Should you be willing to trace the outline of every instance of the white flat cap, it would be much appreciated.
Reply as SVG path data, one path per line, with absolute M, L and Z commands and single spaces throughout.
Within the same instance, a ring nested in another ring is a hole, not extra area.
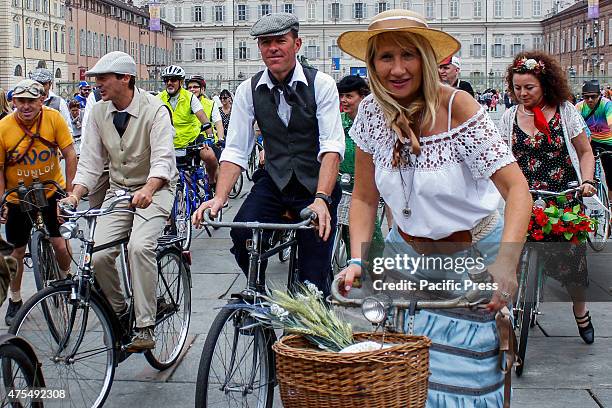
M 110 73 L 125 74 L 136 76 L 137 74 L 137 68 L 134 59 L 126 53 L 118 51 L 114 51 L 104 55 L 95 65 L 92 69 L 88 70 L 85 74 L 87 76 L 93 76 Z

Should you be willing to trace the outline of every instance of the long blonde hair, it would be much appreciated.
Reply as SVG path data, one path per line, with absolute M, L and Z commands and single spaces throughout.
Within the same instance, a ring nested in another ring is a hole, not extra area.
M 2 88 L 0 88 L 0 113 L 4 112 L 5 113 L 11 113 L 11 109 L 7 98 L 5 90 Z
M 383 110 L 388 125 L 400 136 L 395 143 L 392 162 L 394 167 L 398 167 L 404 160 L 400 153 L 407 140 L 411 140 L 411 151 L 415 154 L 420 155 L 419 130 L 423 123 L 431 123 L 430 129 L 433 129 L 436 119 L 436 113 L 440 100 L 440 91 L 441 87 L 438 75 L 436 58 L 433 49 L 428 41 L 423 37 L 417 34 L 398 32 L 386 32 L 370 38 L 367 45 L 366 62 L 369 74 L 370 85 L 375 98 Z M 374 63 L 377 47 L 384 41 L 388 41 L 405 50 L 410 46 L 415 47 L 420 55 L 422 67 L 421 85 L 417 95 L 408 107 L 402 106 L 394 97 L 393 93 L 387 90 L 382 84 L 375 69 Z

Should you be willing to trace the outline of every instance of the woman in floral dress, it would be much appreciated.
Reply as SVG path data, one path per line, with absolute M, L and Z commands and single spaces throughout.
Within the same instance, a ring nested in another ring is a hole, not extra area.
M 531 188 L 552 191 L 562 191 L 568 189 L 568 183 L 575 181 L 581 183 L 582 195 L 591 197 L 596 191 L 593 179 L 594 167 L 594 157 L 579 113 L 569 101 L 571 94 L 565 74 L 557 62 L 546 53 L 534 51 L 518 55 L 508 68 L 506 78 L 512 97 L 520 103 L 506 111 L 501 121 L 500 130 L 511 144 L 513 153 Z M 588 284 L 586 245 L 561 245 L 557 244 L 540 251 L 540 258 L 546 274 L 558 280 L 568 291 L 573 301 L 573 310 L 580 336 L 588 345 L 594 342 L 594 330 L 584 297 L 584 289 Z M 532 240 L 541 240 L 542 236 L 533 236 Z M 570 201 L 567 206 L 577 204 Z

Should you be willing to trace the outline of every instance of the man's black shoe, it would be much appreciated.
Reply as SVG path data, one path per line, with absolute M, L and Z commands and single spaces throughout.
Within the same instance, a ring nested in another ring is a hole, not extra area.
M 15 316 L 22 306 L 23 304 L 22 300 L 21 300 L 17 302 L 13 302 L 9 297 L 9 303 L 6 314 L 5 318 L 5 322 L 7 326 L 11 326 Z

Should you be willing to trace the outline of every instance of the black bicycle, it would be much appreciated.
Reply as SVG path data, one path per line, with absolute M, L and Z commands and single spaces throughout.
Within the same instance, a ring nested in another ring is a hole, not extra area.
M 61 226 L 62 236 L 66 239 L 78 238 L 84 245 L 77 273 L 73 278 L 52 282 L 49 287 L 39 292 L 27 301 L 17 315 L 10 331 L 28 340 L 42 360 L 47 379 L 47 386 L 51 389 L 65 389 L 68 400 L 89 407 L 101 407 L 110 391 L 116 366 L 130 355 L 128 351 L 134 330 L 135 318 L 130 268 L 127 255 L 129 236 L 95 248 L 94 235 L 98 217 L 117 212 L 134 212 L 126 208 L 116 208 L 120 203 L 131 201 L 132 197 L 118 190 L 107 208 L 78 211 L 64 207 L 63 211 L 70 220 Z M 158 269 L 156 322 L 155 326 L 156 348 L 145 352 L 146 359 L 155 369 L 166 370 L 176 362 L 186 342 L 191 314 L 191 280 L 188 256 L 180 250 L 181 239 L 174 236 L 162 236 L 158 241 L 156 258 Z M 128 301 L 128 310 L 123 316 L 117 316 L 95 282 L 95 272 L 92 267 L 92 256 L 95 252 L 114 246 L 120 246 L 120 261 L 125 296 Z M 88 226 L 86 234 L 76 222 L 83 219 Z
M 311 228 L 312 221 L 316 215 L 308 209 L 304 209 L 300 215 L 303 221 L 292 224 L 285 224 L 250 222 L 216 222 L 211 220 L 208 209 L 204 214 L 204 221 L 212 226 L 251 229 L 253 233 L 252 238 L 247 245 L 249 250 L 249 271 L 247 279 L 247 287 L 239 293 L 232 294 L 228 303 L 220 310 L 212 324 L 206 338 L 200 361 L 196 386 L 196 397 L 195 406 L 211 408 L 217 407 L 242 406 L 265 408 L 272 407 L 275 382 L 275 367 L 272 346 L 276 340 L 274 329 L 257 320 L 253 315 L 262 303 L 266 285 L 264 273 L 259 268 L 260 262 L 280 253 L 287 248 L 291 248 L 289 260 L 288 288 L 292 288 L 297 282 L 298 275 L 297 264 L 297 241 L 295 237 L 295 230 Z M 290 239 L 269 250 L 263 251 L 264 231 L 290 231 Z
M 42 212 L 48 205 L 46 194 L 50 190 L 49 186 L 53 186 L 59 195 L 65 196 L 66 194 L 62 187 L 56 182 L 52 180 L 40 181 L 36 178 L 33 178 L 33 183 L 29 186 L 25 186 L 22 180 L 17 187 L 5 191 L 0 201 L 0 207 L 5 205 L 10 195 L 16 194 L 21 211 L 29 216 L 32 221 L 33 229 L 28 243 L 31 260 L 31 265 L 33 272 L 37 290 L 41 290 L 48 286 L 50 282 L 65 278 L 61 273 L 56 258 L 55 251 L 51 242 L 49 232 L 43 220 Z

